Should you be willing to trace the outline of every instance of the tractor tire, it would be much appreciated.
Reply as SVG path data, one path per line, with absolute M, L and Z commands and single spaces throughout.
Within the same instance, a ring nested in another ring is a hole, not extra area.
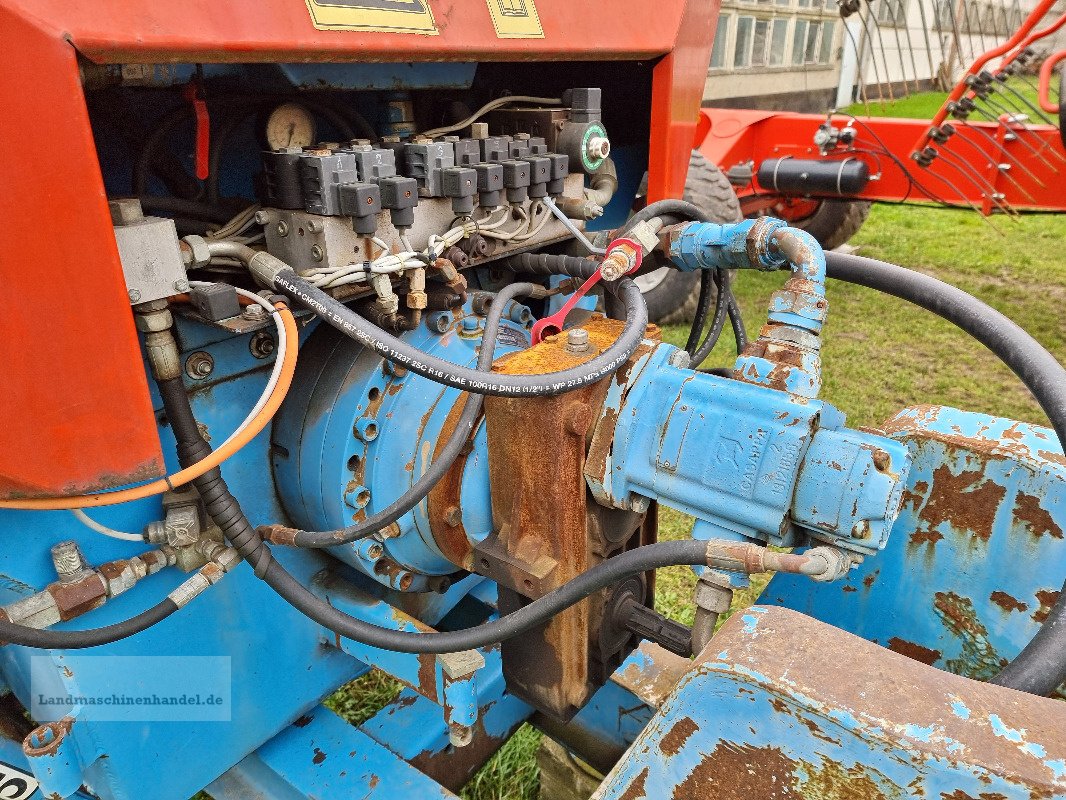
M 639 276 L 635 280 L 642 292 L 647 305 L 650 320 L 661 325 L 682 324 L 691 321 L 698 302 L 700 277 L 698 272 L 681 272 L 675 269 L 664 267 Z M 725 175 L 698 151 L 692 151 L 683 198 L 702 209 L 714 222 L 736 222 L 743 218 L 736 193 Z
M 794 226 L 806 231 L 815 237 L 825 250 L 831 250 L 847 242 L 861 227 L 869 215 L 872 203 L 867 201 L 853 200 L 823 200 L 814 213 L 803 219 L 792 222 Z

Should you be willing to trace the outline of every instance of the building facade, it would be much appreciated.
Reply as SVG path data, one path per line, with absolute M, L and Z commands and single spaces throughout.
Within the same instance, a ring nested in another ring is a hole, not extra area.
M 1037 0 L 852 0 L 860 9 L 842 19 L 837 0 L 723 0 L 703 101 L 705 106 L 761 108 L 821 112 L 861 99 L 884 100 L 951 82 L 981 53 L 1008 39 L 1024 20 Z M 1048 21 L 1062 13 L 1056 9 L 1047 16 Z

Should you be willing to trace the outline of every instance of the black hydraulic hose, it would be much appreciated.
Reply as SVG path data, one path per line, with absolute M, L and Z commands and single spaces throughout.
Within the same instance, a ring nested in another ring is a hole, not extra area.
M 315 595 L 272 561 L 264 578 L 284 599 L 313 620 L 343 637 L 386 650 L 409 653 L 448 653 L 490 646 L 526 632 L 546 622 L 561 612 L 599 590 L 630 577 L 653 569 L 682 565 L 707 565 L 707 541 L 689 539 L 656 543 L 639 547 L 608 559 L 527 605 L 494 621 L 455 631 L 428 633 L 406 632 L 387 629 L 351 617 Z
M 690 356 L 694 354 L 700 345 L 700 337 L 704 329 L 707 316 L 710 309 L 715 279 L 712 270 L 703 270 L 700 276 L 700 286 L 697 304 L 693 317 L 688 338 L 684 348 Z M 721 301 L 720 293 L 716 290 L 713 292 L 716 310 Z
M 1066 442 L 1066 371 L 1048 351 L 1010 319 L 979 300 L 957 288 L 929 276 L 891 264 L 863 257 L 826 252 L 827 277 L 868 287 L 913 303 L 953 323 L 987 347 L 1017 375 L 1032 393 L 1049 420 L 1061 444 Z M 1048 695 L 1066 680 L 1066 587 L 1065 583 L 1062 592 L 1039 631 L 1014 659 L 991 682 L 1037 695 Z
M 647 309 L 640 291 L 631 280 L 624 278 L 615 282 L 626 308 L 626 320 L 619 338 L 602 353 L 580 365 L 560 371 L 536 375 L 505 375 L 481 373 L 425 353 L 378 327 L 297 275 L 290 267 L 272 274 L 273 287 L 292 299 L 295 303 L 316 313 L 328 324 L 382 356 L 438 383 L 480 394 L 515 397 L 529 397 L 558 395 L 595 382 L 613 373 L 623 365 L 643 340 L 648 320 Z M 593 270 L 595 266 L 581 259 L 575 259 Z
M 643 546 L 610 558 L 535 601 L 494 621 L 458 631 L 425 633 L 390 630 L 355 618 L 337 609 L 302 585 L 278 562 L 250 524 L 222 478 L 219 469 L 215 468 L 192 482 L 205 501 L 207 513 L 243 558 L 253 566 L 255 573 L 295 608 L 319 624 L 339 635 L 374 647 L 406 653 L 447 653 L 489 646 L 521 634 L 549 620 L 557 614 L 595 592 L 631 576 L 662 567 L 682 565 L 707 565 L 707 542 L 699 540 L 668 541 Z M 179 463 L 187 465 L 204 458 L 212 450 L 199 431 L 181 379 L 158 382 L 166 413 L 178 442 Z
M 697 369 L 704 362 L 717 343 L 723 330 L 729 307 L 730 289 L 729 273 L 719 270 L 709 270 L 713 274 L 716 291 L 715 308 L 710 328 L 704 340 L 691 354 L 690 368 Z
M 22 646 L 45 649 L 83 649 L 112 643 L 129 637 L 141 632 L 162 621 L 178 610 L 178 605 L 169 596 L 152 607 L 130 618 L 114 624 L 93 629 L 77 630 L 61 630 L 39 629 L 0 620 L 0 642 Z
M 390 505 L 355 525 L 332 531 L 298 531 L 278 526 L 267 526 L 273 542 L 282 542 L 302 547 L 328 547 L 352 542 L 370 536 L 396 521 L 421 502 L 444 476 L 464 447 L 478 420 L 483 402 L 483 395 L 467 393 L 459 420 L 444 447 L 419 479 Z M 489 307 L 476 369 L 486 373 L 491 367 L 500 323 L 506 304 L 515 297 L 532 294 L 538 288 L 529 283 L 515 283 L 505 287 L 495 294 Z
M 744 323 L 740 309 L 735 297 L 730 291 L 728 299 L 728 312 L 736 343 L 736 348 L 738 355 L 742 354 L 747 345 L 748 339 Z

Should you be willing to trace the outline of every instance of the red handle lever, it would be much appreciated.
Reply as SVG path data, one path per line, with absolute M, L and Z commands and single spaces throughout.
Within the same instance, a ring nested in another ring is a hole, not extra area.
M 532 344 L 539 344 L 545 336 L 556 334 L 562 331 L 567 315 L 574 307 L 602 277 L 602 268 L 603 264 L 614 249 L 620 246 L 630 247 L 635 256 L 633 264 L 626 274 L 632 273 L 640 267 L 642 261 L 643 253 L 641 245 L 632 239 L 622 238 L 614 240 L 607 248 L 603 260 L 597 269 L 570 297 L 557 312 L 536 322 L 531 331 Z
M 201 92 L 199 82 L 194 80 L 184 87 L 184 96 L 193 106 L 196 126 L 195 139 L 195 175 L 200 180 L 206 180 L 209 175 L 210 124 L 208 109 Z

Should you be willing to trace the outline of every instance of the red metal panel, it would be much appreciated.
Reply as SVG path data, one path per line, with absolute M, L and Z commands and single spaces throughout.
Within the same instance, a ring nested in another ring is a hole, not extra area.
M 3 185 L 0 194 L 0 271 L 5 298 L 0 317 L 0 364 L 4 365 L 0 398 L 0 497 L 7 498 L 83 492 L 162 474 L 162 455 L 79 79 L 74 49 L 60 38 L 45 33 L 10 10 L 0 6 L 0 118 L 6 131 Z
M 686 6 L 672 51 L 654 68 L 653 80 L 651 134 L 649 146 L 649 169 L 648 200 L 652 202 L 666 198 L 682 196 L 691 152 L 696 131 L 720 6 L 720 0 L 691 0 Z M 668 12 L 664 5 L 655 4 L 655 14 L 648 14 L 649 19 Z M 637 28 L 643 29 L 644 19 Z
M 926 120 L 863 117 L 857 126 L 857 147 L 867 150 L 888 149 L 930 194 L 949 204 L 991 211 L 990 202 L 982 194 L 982 179 L 1004 195 L 1006 204 L 1017 210 L 1066 211 L 1066 193 L 1062 193 L 1057 174 L 1066 164 L 1066 157 L 1058 129 L 1051 126 L 1032 126 L 1017 139 L 1006 140 L 1003 126 L 988 122 L 952 123 L 958 132 L 948 140 L 948 156 L 935 159 L 930 167 L 922 168 L 908 157 L 915 138 L 931 124 Z M 710 131 L 699 149 L 709 159 L 724 169 L 752 160 L 756 166 L 767 158 L 788 157 L 817 159 L 821 157 L 812 137 L 825 119 L 824 115 L 707 108 L 702 110 L 711 120 Z M 880 172 L 881 178 L 870 182 L 858 198 L 887 201 L 929 201 L 920 187 L 912 185 L 899 165 L 886 155 L 857 154 L 869 164 L 871 173 Z M 745 213 L 771 209 L 780 201 L 768 188 L 756 186 L 737 187 Z M 850 117 L 837 117 L 832 120 L 838 128 L 846 125 Z M 1010 165 L 1006 175 L 998 167 L 1001 163 Z M 831 156 L 839 159 L 843 152 Z

